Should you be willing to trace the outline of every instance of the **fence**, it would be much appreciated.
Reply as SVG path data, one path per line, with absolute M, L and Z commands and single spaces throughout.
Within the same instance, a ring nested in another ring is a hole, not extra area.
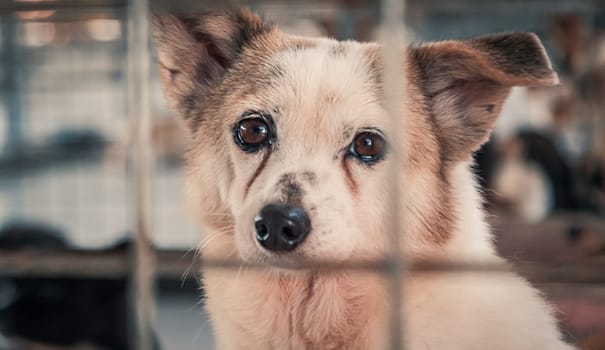
M 159 91 L 149 33 L 149 8 L 169 8 L 190 11 L 224 6 L 219 1 L 177 3 L 142 0 L 17 0 L 0 3 L 2 58 L 2 94 L 4 145 L 0 160 L 0 219 L 9 224 L 15 217 L 46 222 L 72 232 L 68 245 L 56 250 L 2 250 L 0 256 L 0 276 L 11 277 L 130 279 L 130 347 L 143 350 L 154 348 L 156 279 L 177 280 L 184 272 L 201 268 L 238 269 L 243 265 L 239 261 L 182 258 L 186 250 L 196 246 L 196 227 L 185 219 L 180 196 L 173 188 L 183 189 L 180 158 L 185 137 L 171 121 Z M 306 4 L 286 0 L 246 3 L 253 8 L 264 10 L 294 31 L 332 34 L 338 38 L 372 39 L 387 32 L 381 40 L 385 48 L 387 110 L 394 115 L 405 92 L 400 90 L 399 72 L 403 58 L 399 50 L 403 21 L 414 35 L 423 38 L 444 38 L 453 31 L 455 38 L 502 30 L 533 30 L 551 38 L 546 43 L 550 53 L 560 50 L 559 66 L 565 70 L 571 90 L 554 97 L 558 102 L 570 100 L 568 104 L 556 103 L 551 124 L 562 123 L 578 114 L 586 115 L 579 128 L 565 127 L 592 140 L 562 159 L 578 159 L 577 154 L 597 154 L 587 162 L 598 176 L 605 134 L 597 91 L 604 91 L 605 78 L 594 73 L 605 60 L 605 7 L 597 1 L 496 1 L 460 0 L 444 2 L 384 0 L 380 3 L 362 0 L 313 2 Z M 512 238 L 503 237 L 502 253 L 512 259 L 520 251 L 533 259 L 515 262 L 516 269 L 534 283 L 538 283 L 552 296 L 572 296 L 589 286 L 598 302 L 605 300 L 605 261 L 605 230 L 603 197 L 590 198 L 590 211 L 580 206 L 556 207 L 546 195 L 541 203 L 542 213 L 524 209 L 522 198 L 512 208 L 532 219 L 541 213 L 540 220 L 493 221 L 497 232 L 519 232 L 514 238 L 529 237 L 528 231 L 551 232 L 538 238 L 559 242 L 550 251 L 534 254 L 526 247 L 535 242 L 520 239 L 526 246 L 520 249 Z M 407 270 L 447 273 L 466 271 L 501 272 L 502 266 L 435 262 L 410 265 L 399 254 L 400 238 L 397 232 L 398 192 L 392 190 L 392 255 L 382 261 L 352 261 L 345 264 L 322 261 L 287 267 L 300 268 L 372 271 L 389 275 L 392 309 L 399 310 Z M 391 313 L 391 349 L 402 349 L 403 337 L 399 311 Z M 98 249 L 124 237 L 132 239 L 125 249 Z M 529 91 L 530 100 L 551 101 L 539 91 Z M 602 182 L 590 180 L 591 191 L 603 191 Z M 404 181 L 393 168 L 393 183 Z M 571 254 L 575 259 L 561 260 L 558 254 Z M 578 48 L 580 36 L 590 48 Z M 545 119 L 529 118 L 539 126 Z M 589 93 L 574 93 L 588 86 Z M 550 177 L 551 188 L 559 185 Z M 585 83 L 585 76 L 597 78 Z M 184 232 L 175 238 L 174 231 Z M 263 266 L 248 264 L 251 269 Z

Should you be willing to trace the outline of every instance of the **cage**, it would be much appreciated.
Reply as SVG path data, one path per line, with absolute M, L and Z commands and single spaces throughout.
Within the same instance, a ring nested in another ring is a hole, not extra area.
M 211 327 L 203 309 L 200 267 L 241 270 L 239 261 L 205 259 L 196 252 L 205 235 L 185 211 L 184 155 L 190 136 L 167 106 L 161 91 L 155 52 L 149 27 L 151 12 L 171 10 L 191 13 L 243 4 L 273 20 L 285 31 L 295 34 L 391 43 L 403 27 L 406 41 L 462 39 L 493 32 L 532 31 L 541 38 L 562 82 L 554 88 L 514 88 L 490 140 L 475 156 L 476 169 L 498 252 L 514 264 L 515 269 L 543 291 L 561 316 L 561 326 L 568 340 L 584 349 L 605 349 L 605 104 L 605 5 L 598 1 L 529 1 L 499 0 L 399 1 L 339 0 L 298 2 L 286 0 L 247 1 L 242 4 L 216 2 L 127 0 L 7 0 L 0 3 L 0 54 L 1 64 L 0 136 L 0 350 L 82 348 L 127 349 L 203 349 L 213 347 Z M 497 267 L 459 263 L 409 264 L 399 255 L 377 263 L 355 262 L 315 267 L 381 273 L 390 277 L 393 304 L 407 302 L 399 297 L 408 271 L 417 269 L 438 273 L 461 273 L 468 270 L 499 274 Z M 401 349 L 407 335 L 392 332 L 391 348 Z M 384 57 L 399 57 L 400 53 L 387 44 Z M 391 328 L 399 329 L 404 320 L 393 314 Z M 392 81 L 393 103 L 401 92 Z

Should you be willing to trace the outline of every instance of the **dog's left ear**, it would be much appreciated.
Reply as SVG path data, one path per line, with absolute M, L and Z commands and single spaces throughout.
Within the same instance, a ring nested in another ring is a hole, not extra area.
M 157 13 L 152 17 L 153 33 L 158 53 L 161 83 L 170 106 L 193 128 L 197 119 L 198 107 L 204 104 L 204 98 L 221 82 L 223 77 L 237 60 L 245 48 L 257 37 L 271 30 L 272 26 L 246 8 L 214 12 L 185 15 L 166 13 Z
M 513 86 L 544 86 L 558 84 L 558 79 L 540 41 L 536 35 L 531 33 L 507 33 L 485 36 L 466 41 L 448 41 L 425 44 L 410 50 L 411 63 L 419 75 L 417 79 L 419 86 L 425 97 L 441 145 L 443 161 L 451 163 L 466 159 L 488 139 L 505 100 Z

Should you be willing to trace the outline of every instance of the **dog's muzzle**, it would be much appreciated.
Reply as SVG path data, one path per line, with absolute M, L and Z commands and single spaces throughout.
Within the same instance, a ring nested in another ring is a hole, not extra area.
M 284 252 L 293 250 L 304 240 L 310 231 L 311 227 L 309 218 L 303 209 L 299 207 L 280 204 L 268 204 L 260 210 L 259 214 L 255 218 L 256 239 L 262 247 L 270 251 L 279 252 Z

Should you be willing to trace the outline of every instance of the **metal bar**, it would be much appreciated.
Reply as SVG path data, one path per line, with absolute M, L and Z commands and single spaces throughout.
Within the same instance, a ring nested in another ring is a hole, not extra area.
M 21 11 L 67 10 L 97 9 L 118 8 L 124 8 L 128 6 L 129 0 L 56 0 L 54 1 L 18 2 L 14 1 L 3 1 L 0 5 L 0 14 Z M 207 10 L 213 8 L 223 8 L 230 3 L 230 1 L 216 0 L 208 0 L 201 2 L 184 1 L 178 2 L 170 0 L 151 0 L 150 2 L 153 7 L 165 8 L 173 10 L 184 11 L 196 11 Z M 373 4 L 372 0 L 354 1 L 332 0 L 312 0 L 304 5 L 315 4 L 322 5 L 326 3 L 353 8 L 361 7 Z M 250 0 L 245 2 L 247 5 L 252 6 L 260 4 L 283 4 L 300 5 L 300 2 L 296 0 Z
M 0 251 L 0 276 L 15 277 L 82 278 L 122 278 L 129 275 L 130 269 L 128 251 L 114 251 L 65 250 L 44 251 L 32 249 L 19 251 Z M 546 260 L 530 262 L 519 262 L 511 264 L 471 262 L 427 261 L 407 265 L 407 271 L 426 273 L 459 273 L 463 272 L 482 273 L 508 273 L 514 270 L 535 283 L 557 283 L 594 285 L 605 284 L 605 257 L 599 257 L 574 261 Z M 179 250 L 163 250 L 157 252 L 158 266 L 156 276 L 163 278 L 177 278 L 188 272 L 196 272 L 202 265 L 210 268 L 227 269 L 243 267 L 249 269 L 268 269 L 265 264 L 249 264 L 230 259 L 219 259 L 201 258 L 195 253 Z M 330 261 L 310 261 L 302 265 L 280 265 L 284 268 L 330 271 L 367 271 L 385 273 L 389 272 L 392 259 L 378 260 L 355 260 L 346 262 Z
M 8 151 L 9 155 L 19 156 L 21 152 L 23 144 L 22 117 L 22 106 L 21 101 L 22 93 L 19 78 L 18 52 L 19 48 L 17 41 L 18 37 L 16 28 L 18 23 L 16 19 L 11 16 L 1 19 L 2 49 L 3 74 L 4 78 L 2 86 L 2 93 L 6 111 L 7 124 L 6 133 L 6 143 L 4 146 Z
M 502 11 L 506 13 L 515 13 L 521 9 L 528 10 L 532 13 L 557 12 L 592 12 L 602 5 L 602 0 L 580 0 L 576 1 L 562 0 L 525 0 L 509 1 L 459 0 L 440 1 L 436 0 L 409 0 L 407 6 L 411 9 L 421 8 L 431 11 L 441 11 L 457 13 L 462 10 L 478 13 L 498 13 Z M 57 0 L 53 1 L 20 2 L 12 1 L 1 1 L 0 6 L 0 14 L 4 14 L 19 11 L 68 10 L 124 8 L 128 5 L 127 0 Z M 200 2 L 183 1 L 179 2 L 168 0 L 150 0 L 152 6 L 166 7 L 173 9 L 187 11 L 201 10 L 216 7 L 224 7 L 226 3 L 220 0 L 207 0 Z M 372 6 L 376 3 L 371 0 L 313 0 L 305 2 L 305 6 L 331 4 L 348 8 L 358 8 Z M 246 4 L 252 6 L 259 4 L 272 5 L 277 4 L 300 5 L 300 1 L 294 0 L 247 0 Z
M 386 108 L 392 119 L 392 143 L 396 145 L 392 147 L 390 177 L 393 188 L 390 192 L 390 245 L 391 249 L 388 267 L 390 312 L 389 319 L 389 326 L 390 348 L 394 350 L 404 349 L 403 332 L 403 297 L 404 269 L 405 265 L 402 254 L 403 243 L 400 237 L 402 230 L 401 223 L 406 219 L 401 217 L 403 213 L 400 203 L 402 186 L 403 186 L 401 174 L 405 163 L 405 150 L 401 148 L 406 143 L 402 140 L 405 117 L 402 112 L 403 99 L 405 95 L 402 68 L 406 66 L 402 51 L 406 46 L 402 39 L 403 33 L 401 33 L 405 10 L 405 0 L 383 0 L 381 4 L 382 10 L 382 24 L 383 36 L 382 40 L 384 55 L 384 89 Z
M 134 211 L 135 215 L 133 257 L 131 274 L 132 284 L 131 305 L 133 312 L 133 328 L 131 334 L 131 348 L 138 350 L 150 350 L 153 346 L 153 330 L 155 322 L 155 295 L 154 291 L 155 281 L 155 258 L 150 233 L 151 214 L 150 201 L 151 151 L 150 132 L 150 83 L 149 79 L 150 71 L 150 59 L 151 55 L 149 47 L 150 36 L 149 31 L 149 5 L 147 0 L 131 0 L 128 12 L 129 29 L 128 33 L 129 113 L 131 120 L 131 135 L 134 142 L 133 146 L 134 184 Z
M 129 251 L 125 250 L 95 251 L 87 250 L 60 250 L 46 251 L 33 249 L 18 251 L 1 251 L 0 256 L 0 276 L 11 277 L 36 277 L 59 278 L 91 278 L 112 279 L 128 277 L 131 273 L 131 255 Z M 196 255 L 188 254 L 184 251 L 176 250 L 172 251 L 162 251 L 157 253 L 157 260 L 161 262 L 156 270 L 155 275 L 159 278 L 177 278 L 183 275 L 187 270 L 199 269 L 200 263 Z
M 59 0 L 57 1 L 39 1 L 31 2 L 3 1 L 0 5 L 0 13 L 7 13 L 19 11 L 37 11 L 66 9 L 67 10 L 95 9 L 104 8 L 119 7 L 124 8 L 127 4 L 127 0 Z

